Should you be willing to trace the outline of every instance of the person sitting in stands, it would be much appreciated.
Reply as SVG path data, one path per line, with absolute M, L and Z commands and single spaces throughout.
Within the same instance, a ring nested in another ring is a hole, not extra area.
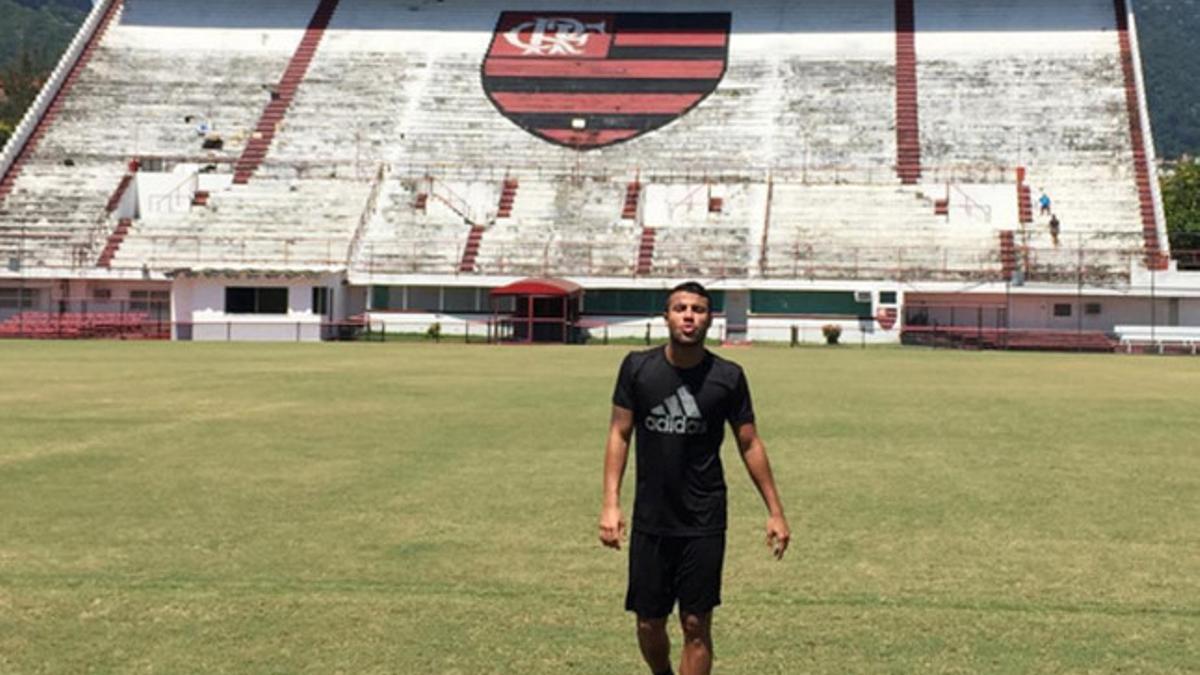
M 1049 222 L 1049 228 L 1053 243 L 1056 248 L 1059 244 L 1060 222 L 1056 214 L 1051 214 L 1051 218 Z

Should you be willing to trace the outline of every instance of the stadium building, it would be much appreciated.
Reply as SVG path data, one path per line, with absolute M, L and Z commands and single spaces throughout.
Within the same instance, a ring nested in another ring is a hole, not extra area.
M 663 289 L 690 278 L 719 290 L 717 332 L 725 341 L 819 340 L 823 325 L 838 324 L 843 340 L 1107 349 L 1120 345 L 1192 349 L 1200 334 L 1200 280 L 1168 248 L 1132 8 L 1126 0 L 828 0 L 665 3 L 649 13 L 642 3 L 527 2 L 334 0 L 100 0 L 0 158 L 0 335 L 302 340 L 343 337 L 365 325 L 397 332 L 485 333 L 494 337 L 553 341 L 658 334 Z

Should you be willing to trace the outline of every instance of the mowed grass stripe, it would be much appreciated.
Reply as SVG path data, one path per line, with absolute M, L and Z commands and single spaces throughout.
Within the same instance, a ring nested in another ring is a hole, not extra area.
M 629 618 L 621 610 L 625 560 L 594 543 L 602 446 L 614 373 L 625 348 L 504 348 L 447 344 L 251 345 L 76 343 L 3 343 L 0 360 L 0 672 L 124 671 L 193 672 L 641 672 Z M 720 672 L 1022 672 L 1101 671 L 1186 672 L 1200 661 L 1200 557 L 1200 460 L 1189 439 L 1200 361 L 1178 358 L 939 352 L 899 349 L 729 349 L 749 373 L 761 425 L 798 539 L 786 562 L 774 564 L 761 544 L 762 507 L 730 446 L 723 453 L 732 499 L 724 608 L 717 612 L 717 649 Z M 632 499 L 632 465 L 623 492 Z
M 354 578 L 340 579 L 312 579 L 269 577 L 257 579 L 212 576 L 152 578 L 96 574 L 78 575 L 27 574 L 23 575 L 6 575 L 1 579 L 12 588 L 67 590 L 72 589 L 143 591 L 149 592 L 172 591 L 199 592 L 218 589 L 222 592 L 268 596 L 296 594 L 354 594 L 439 597 L 448 596 L 514 600 L 536 594 L 567 601 L 579 596 L 579 590 L 553 587 L 544 585 L 466 586 L 459 584 L 431 583 L 411 583 Z M 794 594 L 781 599 L 776 590 L 761 590 L 751 593 L 737 592 L 738 603 L 765 608 L 792 607 L 851 607 L 943 611 L 987 612 L 1093 614 L 1117 616 L 1173 616 L 1187 618 L 1200 618 L 1200 608 L 1119 604 L 1082 603 L 1073 605 L 974 598 L 953 598 L 933 599 L 909 597 L 893 598 L 874 596 L 809 596 Z

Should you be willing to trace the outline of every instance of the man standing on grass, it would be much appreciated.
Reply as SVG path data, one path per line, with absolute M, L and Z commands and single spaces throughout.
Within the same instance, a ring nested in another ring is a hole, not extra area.
M 603 504 L 599 526 L 602 544 L 619 549 L 625 528 L 618 500 L 633 428 L 637 428 L 636 487 L 625 609 L 636 613 L 638 642 L 645 661 L 655 675 L 672 674 L 666 621 L 677 601 L 684 638 L 679 675 L 704 675 L 711 671 L 713 649 L 710 629 L 713 609 L 719 605 L 726 523 L 726 489 L 719 453 L 726 421 L 731 425 L 743 462 L 769 510 L 766 539 L 776 558 L 782 558 L 791 537 L 773 479 L 765 448 L 757 433 L 748 385 L 742 368 L 705 350 L 704 340 L 711 321 L 709 292 L 695 281 L 678 285 L 669 293 L 665 315 L 671 340 L 667 346 L 629 354 L 621 365 L 615 391 L 605 458 Z

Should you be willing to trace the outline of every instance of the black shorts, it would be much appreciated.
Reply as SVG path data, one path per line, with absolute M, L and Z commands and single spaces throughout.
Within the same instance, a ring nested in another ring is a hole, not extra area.
M 625 608 L 643 618 L 660 618 L 668 616 L 677 600 L 681 612 L 692 614 L 705 614 L 721 604 L 720 594 L 725 542 L 725 533 L 692 537 L 678 537 L 644 534 L 635 530 L 630 536 L 629 579 Z

